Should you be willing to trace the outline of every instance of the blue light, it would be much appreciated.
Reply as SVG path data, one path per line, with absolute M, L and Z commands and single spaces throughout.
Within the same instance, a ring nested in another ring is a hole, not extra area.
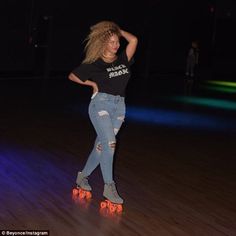
M 126 113 L 126 121 L 138 122 L 153 125 L 176 128 L 177 127 L 191 129 L 196 129 L 216 131 L 223 131 L 236 132 L 236 121 L 233 119 L 216 116 L 205 114 L 196 113 L 188 111 L 180 111 L 172 110 L 157 108 L 144 107 L 132 106 L 127 106 Z M 87 110 L 86 106 L 77 105 L 71 108 L 72 112 L 78 112 L 87 118 L 88 118 Z
M 195 129 L 221 130 L 230 129 L 231 131 L 236 129 L 236 123 L 233 121 L 226 120 L 222 118 L 219 118 L 208 115 L 201 114 L 197 114 L 192 112 L 181 111 L 177 111 L 164 109 L 159 109 L 139 107 L 135 107 L 129 106 L 127 109 L 127 120 L 131 120 L 133 121 L 165 126 L 172 127 L 179 127 Z
M 30 148 L 22 147 L 19 145 L 10 144 L 12 145 L 1 145 L 1 149 L 5 151 L 0 154 L 0 189 L 6 193 L 14 193 L 14 197 L 20 194 L 25 196 L 26 199 L 30 199 L 33 201 L 37 201 L 39 195 L 45 192 L 54 192 L 60 189 L 55 187 L 60 181 L 61 176 L 65 175 L 64 171 L 57 166 L 53 161 L 53 155 L 45 151 L 40 149 L 30 150 Z M 73 178 L 73 176 L 67 176 L 67 179 Z M 66 187 L 61 184 L 60 188 Z M 46 159 L 42 157 L 47 157 L 47 161 Z M 15 197 L 11 200 L 14 201 Z M 27 176 L 27 179 L 24 177 Z

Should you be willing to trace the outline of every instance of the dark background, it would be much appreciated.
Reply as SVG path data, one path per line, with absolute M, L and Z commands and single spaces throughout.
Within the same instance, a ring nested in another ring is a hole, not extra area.
M 139 77 L 175 73 L 184 73 L 185 67 L 186 55 L 193 39 L 200 40 L 200 67 L 203 73 L 211 73 L 233 77 L 236 64 L 235 54 L 236 48 L 235 44 L 236 40 L 235 32 L 236 26 L 236 4 L 234 0 L 158 0 L 134 1 L 121 0 L 116 2 L 104 0 L 100 1 L 57 0 L 1 0 L 0 7 L 1 36 L 0 41 L 0 78 L 24 77 L 53 76 L 67 75 L 72 69 L 80 63 L 83 57 L 83 41 L 89 31 L 89 27 L 101 20 L 112 20 L 118 23 L 122 28 L 135 34 L 139 39 L 139 46 L 135 57 L 136 61 L 133 70 Z

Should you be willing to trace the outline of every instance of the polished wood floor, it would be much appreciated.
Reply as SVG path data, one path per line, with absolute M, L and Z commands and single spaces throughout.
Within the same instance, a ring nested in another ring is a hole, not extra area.
M 40 91 L 29 82 L 20 83 L 12 81 L 11 83 L 2 83 L 0 129 L 0 229 L 17 230 L 50 230 L 50 236 L 86 236 L 90 235 L 103 236 L 169 236 L 173 235 L 180 236 L 236 236 L 236 176 L 235 133 L 233 129 L 226 132 L 220 130 L 202 130 L 143 123 L 127 119 L 118 136 L 118 145 L 115 162 L 115 178 L 119 192 L 125 200 L 123 213 L 119 215 L 113 215 L 99 210 L 99 204 L 102 198 L 103 184 L 100 169 L 96 169 L 89 179 L 93 188 L 93 196 L 91 201 L 83 202 L 72 197 L 72 188 L 74 187 L 77 171 L 82 168 L 91 149 L 95 134 L 86 114 L 86 98 L 76 100 L 79 96 L 75 87 L 71 88 L 70 99 L 65 96 L 67 88 L 63 81 L 60 91 L 57 87 L 39 98 Z M 194 109 L 189 106 L 180 109 Z M 159 100 L 159 106 L 165 107 Z M 213 113 L 218 115 L 221 111 Z

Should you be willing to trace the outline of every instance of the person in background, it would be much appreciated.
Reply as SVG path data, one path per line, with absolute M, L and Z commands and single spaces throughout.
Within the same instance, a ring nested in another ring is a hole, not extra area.
M 199 59 L 199 46 L 197 41 L 192 41 L 191 47 L 188 52 L 186 66 L 186 76 L 189 76 L 193 78 L 195 75 L 196 66 L 198 65 Z
M 197 41 L 192 41 L 191 46 L 191 47 L 188 51 L 186 63 L 186 70 L 185 75 L 186 75 L 185 79 L 185 83 L 184 87 L 185 95 L 191 95 L 192 93 L 194 82 L 195 78 L 196 80 L 196 75 L 199 58 L 199 46 Z

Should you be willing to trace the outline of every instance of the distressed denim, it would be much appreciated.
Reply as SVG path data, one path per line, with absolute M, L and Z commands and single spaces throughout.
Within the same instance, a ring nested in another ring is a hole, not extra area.
M 84 176 L 89 176 L 100 163 L 104 183 L 108 184 L 113 182 L 113 161 L 115 149 L 116 140 L 116 136 L 124 120 L 125 116 L 125 104 L 124 97 L 103 93 L 97 93 L 96 96 L 92 97 L 89 106 L 89 116 L 92 123 L 95 129 L 97 135 L 93 149 L 90 154 L 87 161 L 83 171 Z

